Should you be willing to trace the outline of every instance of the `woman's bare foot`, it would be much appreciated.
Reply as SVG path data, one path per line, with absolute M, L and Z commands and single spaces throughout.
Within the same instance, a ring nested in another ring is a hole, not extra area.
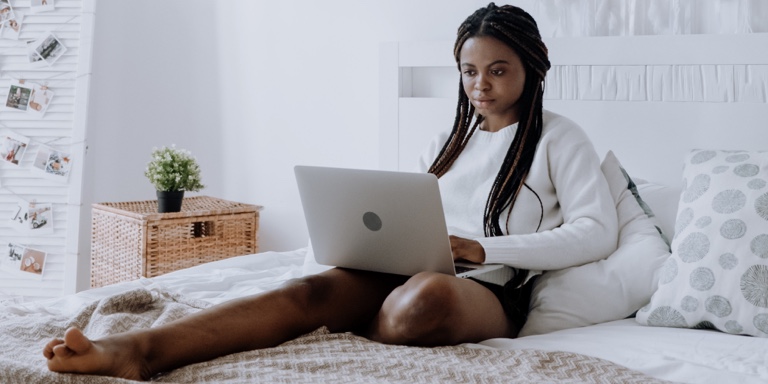
M 145 380 L 150 378 L 151 374 L 142 356 L 140 348 L 136 341 L 132 340 L 128 334 L 116 335 L 101 340 L 91 341 L 78 328 L 70 328 L 66 331 L 63 339 L 54 339 L 44 347 L 43 354 L 47 359 L 48 369 L 55 372 L 77 373 L 101 375 L 137 380 Z

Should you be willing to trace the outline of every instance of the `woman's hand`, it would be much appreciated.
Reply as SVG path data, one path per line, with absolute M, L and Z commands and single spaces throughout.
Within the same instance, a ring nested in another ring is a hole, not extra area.
M 463 238 L 452 235 L 449 237 L 454 259 L 455 260 L 461 259 L 469 262 L 481 264 L 485 262 L 485 253 L 481 244 L 477 241 Z

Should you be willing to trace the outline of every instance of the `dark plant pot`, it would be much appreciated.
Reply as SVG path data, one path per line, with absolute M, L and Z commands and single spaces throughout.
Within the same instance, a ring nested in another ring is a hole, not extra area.
M 157 191 L 158 205 L 158 212 L 161 213 L 176 212 L 180 212 L 181 210 L 184 194 L 184 190 L 180 191 Z

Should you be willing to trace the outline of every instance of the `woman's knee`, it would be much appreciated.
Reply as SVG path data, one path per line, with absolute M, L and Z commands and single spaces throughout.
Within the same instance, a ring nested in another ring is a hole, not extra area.
M 456 287 L 452 280 L 455 277 L 433 273 L 422 273 L 413 277 L 402 286 L 393 291 L 384 303 L 379 314 L 377 335 L 381 342 L 399 344 L 431 344 L 446 337 L 450 329 L 451 319 L 458 301 Z

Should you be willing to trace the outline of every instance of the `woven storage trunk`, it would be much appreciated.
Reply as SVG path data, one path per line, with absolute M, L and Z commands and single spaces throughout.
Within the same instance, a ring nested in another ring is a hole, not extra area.
M 157 200 L 132 202 L 100 203 L 92 204 L 91 279 L 91 287 L 98 287 L 120 282 L 161 275 L 172 271 L 239 255 L 258 253 L 257 235 L 260 206 L 240 203 L 204 196 L 184 198 L 181 212 L 167 213 L 157 213 Z

